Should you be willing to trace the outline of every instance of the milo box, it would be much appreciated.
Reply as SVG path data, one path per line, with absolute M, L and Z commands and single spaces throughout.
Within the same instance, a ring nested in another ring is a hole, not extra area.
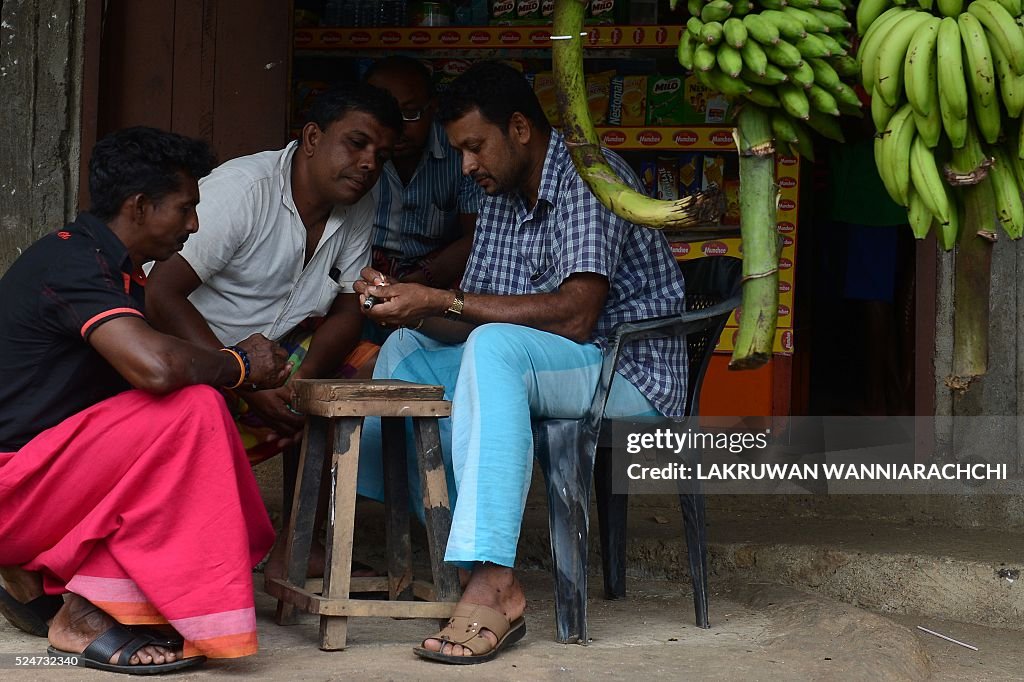
M 603 24 L 628 23 L 628 20 L 623 20 L 623 16 L 629 14 L 626 0 L 590 0 L 586 16 L 586 23 L 593 24 Z
M 684 86 L 682 77 L 652 76 L 648 78 L 647 115 L 647 125 L 677 125 L 683 123 L 684 105 Z
M 516 0 L 516 23 L 527 24 L 534 24 L 539 23 L 541 16 L 541 0 Z
M 516 14 L 517 0 L 492 0 L 490 4 L 490 23 L 493 25 L 504 25 L 511 24 L 515 20 Z
M 553 20 L 554 0 L 541 0 L 541 5 L 540 12 L 542 23 L 551 23 Z

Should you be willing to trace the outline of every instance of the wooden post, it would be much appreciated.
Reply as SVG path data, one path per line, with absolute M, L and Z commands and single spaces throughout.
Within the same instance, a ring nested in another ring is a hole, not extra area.
M 406 419 L 401 417 L 382 417 L 381 421 L 384 482 L 384 499 L 386 510 L 386 546 L 387 550 L 388 590 L 390 600 L 412 599 L 412 555 L 409 520 L 409 494 L 405 427 Z
M 329 513 L 333 530 L 327 541 L 323 587 L 323 596 L 327 599 L 348 599 L 350 591 L 352 551 L 358 466 L 359 444 L 362 426 L 362 418 L 342 418 L 335 420 L 330 486 Z M 347 636 L 347 616 L 322 616 L 320 624 L 320 649 L 325 650 L 345 649 Z
M 436 601 L 457 601 L 462 594 L 456 568 L 444 562 L 444 554 L 451 527 L 452 517 L 441 450 L 438 424 L 436 418 L 413 418 L 414 430 L 426 522 L 428 543 Z
M 312 537 L 315 530 L 315 514 L 319 493 L 325 455 L 328 420 L 317 417 L 309 417 L 305 428 L 300 456 L 297 488 L 299 493 L 293 496 L 291 514 L 287 525 L 286 536 L 290 541 L 286 544 L 285 559 L 286 575 L 289 583 L 298 586 L 304 586 L 306 581 Z M 295 623 L 292 605 L 279 601 L 276 614 L 276 622 L 281 626 Z

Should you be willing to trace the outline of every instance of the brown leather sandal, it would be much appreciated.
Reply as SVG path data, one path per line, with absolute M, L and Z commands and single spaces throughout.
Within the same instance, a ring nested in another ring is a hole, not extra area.
M 472 655 L 453 655 L 429 650 L 421 646 L 414 648 L 414 653 L 422 658 L 451 664 L 464 665 L 483 663 L 494 659 L 500 651 L 523 638 L 526 633 L 525 619 L 521 617 L 510 623 L 504 615 L 486 606 L 473 604 L 460 604 L 456 608 L 452 616 L 443 629 L 426 639 L 436 639 L 447 643 L 458 644 L 471 651 Z M 490 641 L 480 633 L 485 629 L 493 633 L 497 639 L 497 644 L 492 647 Z

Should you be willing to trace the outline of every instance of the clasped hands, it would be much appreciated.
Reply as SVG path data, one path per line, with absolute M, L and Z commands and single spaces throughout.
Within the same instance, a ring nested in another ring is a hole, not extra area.
M 353 283 L 353 288 L 360 296 L 360 304 L 364 303 L 367 296 L 373 296 L 377 302 L 368 310 L 363 309 L 366 316 L 384 326 L 417 326 L 424 318 L 440 314 L 446 307 L 450 292 L 415 283 L 391 283 L 389 278 L 372 268 L 366 267 L 360 272 L 362 279 Z
M 276 440 L 282 449 L 297 441 L 304 424 L 304 416 L 291 408 L 292 388 L 287 384 L 294 365 L 288 361 L 288 353 L 278 344 L 259 334 L 254 334 L 237 344 L 248 354 L 250 362 L 250 379 L 236 392 L 248 405 L 274 432 L 267 437 L 268 441 Z

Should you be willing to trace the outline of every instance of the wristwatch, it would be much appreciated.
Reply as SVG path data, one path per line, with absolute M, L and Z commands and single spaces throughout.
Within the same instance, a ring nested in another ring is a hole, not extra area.
M 454 300 L 443 314 L 444 319 L 453 320 L 460 320 L 464 306 L 464 292 L 458 289 L 451 290 L 455 296 Z

